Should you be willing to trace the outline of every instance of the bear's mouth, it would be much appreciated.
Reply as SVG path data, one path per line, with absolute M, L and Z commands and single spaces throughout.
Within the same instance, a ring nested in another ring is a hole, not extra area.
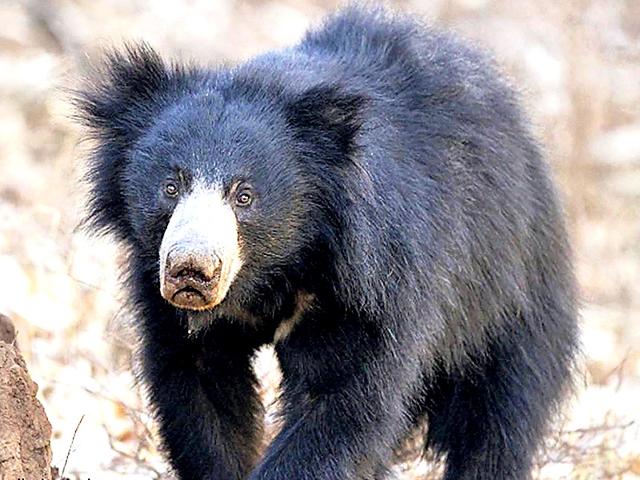
M 190 303 L 196 300 L 205 300 L 205 296 L 198 290 L 192 287 L 188 286 L 175 292 L 172 297 L 172 301 L 179 303 Z
M 216 297 L 217 285 L 217 281 L 202 282 L 192 278 L 182 278 L 177 281 L 171 281 L 165 282 L 163 295 L 170 303 L 179 308 L 194 310 L 202 310 L 210 308 L 217 304 Z

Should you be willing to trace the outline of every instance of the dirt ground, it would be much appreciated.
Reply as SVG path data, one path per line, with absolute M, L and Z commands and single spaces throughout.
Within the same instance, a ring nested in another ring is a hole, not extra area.
M 128 40 L 145 39 L 168 57 L 191 58 L 210 64 L 237 62 L 259 52 L 295 42 L 306 28 L 339 3 L 316 0 L 155 2 L 150 0 L 0 0 L 0 273 L 0 312 L 14 319 L 19 348 L 39 389 L 37 395 L 51 421 L 53 464 L 61 470 L 68 456 L 64 477 L 81 480 L 172 478 L 154 445 L 154 429 L 131 373 L 131 350 L 134 344 L 117 279 L 118 248 L 107 240 L 88 237 L 77 227 L 82 214 L 83 186 L 78 182 L 88 145 L 80 140 L 82 132 L 71 121 L 67 90 L 76 86 L 89 61 L 104 47 Z M 640 3 L 636 0 L 522 0 L 408 0 L 389 4 L 466 36 L 494 51 L 505 71 L 520 88 L 539 135 L 545 145 L 565 201 L 580 286 L 583 353 L 578 393 L 567 404 L 565 418 L 558 419 L 535 473 L 536 479 L 640 479 L 640 162 Z M 278 380 L 277 365 L 269 348 L 256 359 L 266 404 L 273 404 Z M 438 468 L 410 457 L 396 467 L 397 479 L 437 478 Z

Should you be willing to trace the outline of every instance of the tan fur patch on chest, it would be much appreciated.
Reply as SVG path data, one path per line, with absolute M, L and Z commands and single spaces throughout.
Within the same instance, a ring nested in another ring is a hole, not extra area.
M 280 342 L 286 339 L 291 333 L 295 327 L 300 321 L 305 313 L 312 307 L 315 300 L 315 296 L 306 292 L 298 292 L 296 296 L 296 305 L 293 313 L 290 317 L 283 319 L 274 334 L 274 343 Z

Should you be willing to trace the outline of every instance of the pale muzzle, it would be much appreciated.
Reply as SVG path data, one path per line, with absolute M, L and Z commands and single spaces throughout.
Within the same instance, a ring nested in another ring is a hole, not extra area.
M 189 195 L 180 200 L 174 211 L 163 237 L 159 254 L 160 268 L 160 284 L 162 296 L 176 307 L 193 310 L 203 310 L 213 308 L 223 300 L 242 264 L 240 257 L 237 222 L 233 209 L 224 201 L 220 192 L 212 188 L 196 187 Z

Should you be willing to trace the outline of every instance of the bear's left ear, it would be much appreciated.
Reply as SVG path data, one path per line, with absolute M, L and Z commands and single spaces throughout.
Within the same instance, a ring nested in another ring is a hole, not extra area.
M 366 102 L 364 97 L 354 94 L 342 92 L 337 86 L 320 86 L 311 88 L 287 104 L 286 109 L 287 120 L 294 129 L 297 137 L 301 140 L 316 143 L 322 150 L 322 156 L 338 162 L 351 156 L 356 148 L 356 136 L 362 125 L 362 109 Z

